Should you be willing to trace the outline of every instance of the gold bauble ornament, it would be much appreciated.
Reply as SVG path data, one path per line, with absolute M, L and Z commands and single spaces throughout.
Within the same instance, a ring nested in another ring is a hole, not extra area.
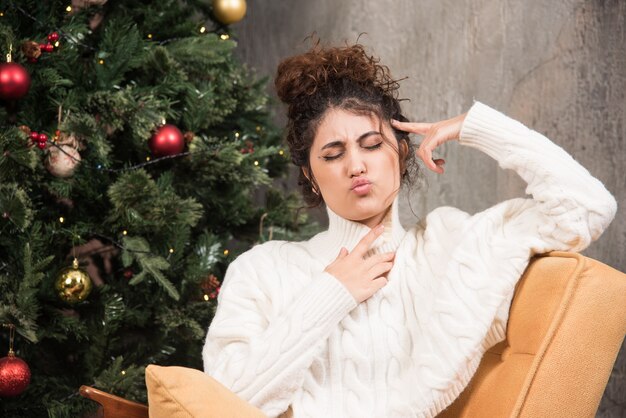
M 222 24 L 227 25 L 240 21 L 245 15 L 247 6 L 245 0 L 213 0 L 213 13 L 215 16 Z
M 79 268 L 78 260 L 75 257 L 71 267 L 64 268 L 59 273 L 55 283 L 56 292 L 60 299 L 69 304 L 72 305 L 85 300 L 90 293 L 92 288 L 92 282 L 90 277 L 86 272 Z

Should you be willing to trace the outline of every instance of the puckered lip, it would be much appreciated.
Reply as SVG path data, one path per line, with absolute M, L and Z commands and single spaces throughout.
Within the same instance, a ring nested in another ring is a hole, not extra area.
M 368 179 L 363 177 L 358 177 L 360 178 L 356 178 L 352 181 L 351 190 L 352 190 L 357 187 L 365 184 L 369 184 L 371 183 Z

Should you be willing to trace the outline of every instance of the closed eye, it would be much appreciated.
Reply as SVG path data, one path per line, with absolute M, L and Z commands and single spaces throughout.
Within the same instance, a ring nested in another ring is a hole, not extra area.
M 332 156 L 323 156 L 322 158 L 326 161 L 334 160 L 339 158 L 344 154 L 342 153 Z
M 379 143 L 371 146 L 363 147 L 369 150 L 372 150 L 380 148 L 382 144 L 382 142 Z
M 326 161 L 329 161 L 338 159 L 342 157 L 344 153 L 342 151 L 341 153 L 334 155 L 325 156 L 321 157 Z M 382 142 L 369 146 L 367 146 L 362 147 L 368 150 L 371 151 L 378 149 L 382 146 Z

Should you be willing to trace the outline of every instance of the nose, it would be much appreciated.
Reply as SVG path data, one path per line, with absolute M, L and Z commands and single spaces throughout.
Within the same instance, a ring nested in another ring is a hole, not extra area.
M 365 163 L 363 159 L 357 156 L 351 158 L 349 164 L 350 177 L 353 177 L 361 175 L 365 173 L 366 172 L 366 168 Z

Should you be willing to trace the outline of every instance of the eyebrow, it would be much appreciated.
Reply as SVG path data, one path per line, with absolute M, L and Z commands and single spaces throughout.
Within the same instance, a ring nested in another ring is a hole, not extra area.
M 335 140 L 328 143 L 321 148 L 321 150 L 338 146 L 342 146 L 344 142 L 344 141 L 339 140 Z M 380 134 L 380 132 L 376 131 L 371 131 L 364 133 L 357 138 L 357 142 L 359 142 L 364 139 L 372 135 Z

